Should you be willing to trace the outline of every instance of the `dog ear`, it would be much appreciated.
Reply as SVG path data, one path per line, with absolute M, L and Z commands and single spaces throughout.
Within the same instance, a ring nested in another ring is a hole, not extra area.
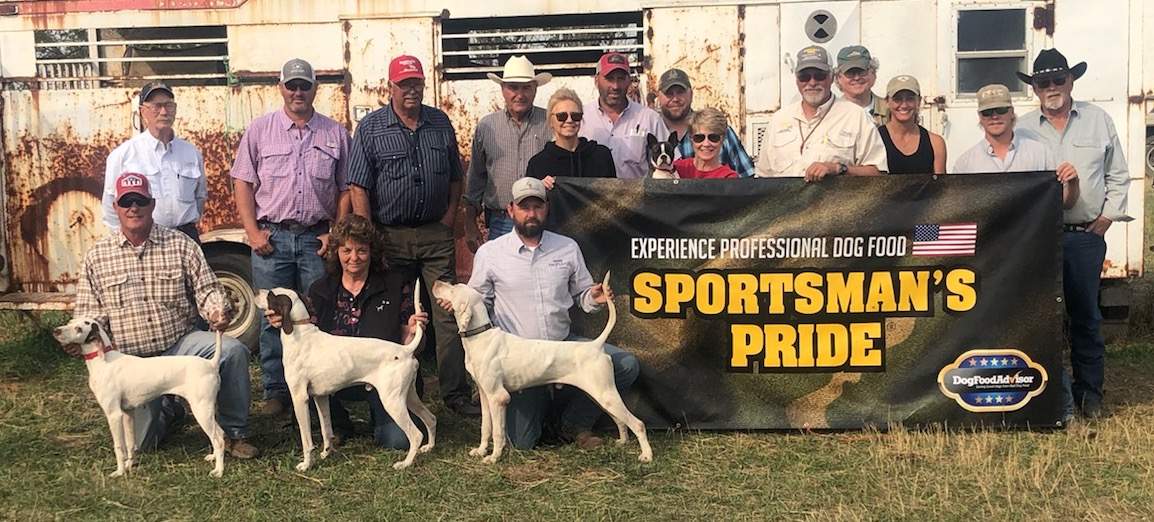
M 467 328 L 471 321 L 472 311 L 467 299 L 460 303 L 453 303 L 454 308 L 457 312 L 459 316 L 459 328 Z
M 681 140 L 678 137 L 676 131 L 672 131 L 669 136 L 668 143 L 676 149 L 679 144 Z
M 648 133 L 646 137 L 647 142 L 647 146 L 651 149 L 659 143 L 657 138 L 653 133 Z
M 281 328 L 284 334 L 292 334 L 293 330 L 293 321 L 289 314 L 292 307 L 292 300 L 287 296 L 274 294 L 270 291 L 268 299 L 269 308 L 278 313 L 281 317 Z

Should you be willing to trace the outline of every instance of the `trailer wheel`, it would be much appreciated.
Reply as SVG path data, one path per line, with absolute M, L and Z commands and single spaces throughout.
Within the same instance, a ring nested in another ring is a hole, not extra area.
M 232 250 L 205 249 L 208 263 L 223 286 L 234 307 L 235 315 L 225 333 L 239 340 L 254 351 L 258 349 L 260 322 L 258 312 L 254 304 L 255 294 L 251 282 L 251 260 L 248 254 Z

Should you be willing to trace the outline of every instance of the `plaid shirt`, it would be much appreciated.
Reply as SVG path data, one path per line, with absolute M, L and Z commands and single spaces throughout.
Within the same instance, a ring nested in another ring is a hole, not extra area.
M 197 308 L 203 311 L 231 309 L 231 304 L 196 243 L 183 234 L 155 224 L 151 233 L 140 247 L 133 246 L 121 232 L 115 232 L 97 242 L 86 254 L 79 283 L 74 315 L 96 319 L 104 325 L 120 351 L 130 355 L 149 356 L 163 352 L 192 329 Z M 195 295 L 196 305 L 189 299 L 190 293 Z

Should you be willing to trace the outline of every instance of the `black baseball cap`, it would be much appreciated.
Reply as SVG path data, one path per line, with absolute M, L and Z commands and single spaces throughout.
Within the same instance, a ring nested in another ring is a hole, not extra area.
M 154 81 L 146 84 L 141 88 L 139 99 L 140 104 L 145 103 L 150 95 L 155 92 L 160 91 L 166 92 L 171 96 L 175 97 L 172 89 L 165 83 L 158 81 Z

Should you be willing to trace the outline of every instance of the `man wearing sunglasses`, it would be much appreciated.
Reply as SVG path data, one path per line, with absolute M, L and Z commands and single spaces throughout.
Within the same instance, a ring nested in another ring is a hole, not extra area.
M 502 77 L 489 72 L 488 77 L 499 85 L 505 104 L 505 108 L 482 117 L 477 124 L 472 145 L 472 153 L 467 176 L 465 229 L 467 241 L 472 251 L 480 243 L 476 216 L 483 206 L 489 241 L 510 232 L 514 226 L 505 209 L 511 199 L 509 195 L 514 182 L 525 175 L 529 159 L 540 151 L 553 138 L 545 109 L 534 105 L 538 87 L 551 80 L 552 74 L 535 72 L 533 64 L 524 56 L 513 56 L 505 63 Z
M 101 323 L 120 352 L 141 357 L 184 356 L 211 358 L 215 348 L 215 334 L 194 328 L 193 319 L 199 314 L 215 332 L 227 328 L 233 312 L 231 302 L 194 241 L 182 234 L 155 223 L 153 215 L 157 205 L 144 174 L 125 172 L 113 179 L 114 200 L 119 226 L 117 231 L 98 241 L 85 255 L 78 284 L 74 316 L 91 318 Z M 259 455 L 259 450 L 247 442 L 250 389 L 247 348 L 234 338 L 224 336 L 221 343 L 220 374 L 217 419 L 226 436 L 226 451 L 235 458 L 250 459 Z M 188 413 L 173 396 L 164 396 L 135 409 L 133 414 L 136 445 L 141 450 L 152 451 Z M 79 346 L 64 346 L 66 352 L 79 356 Z
M 104 223 L 115 231 L 120 225 L 115 207 L 115 181 L 122 172 L 139 172 L 149 179 L 156 197 L 155 220 L 160 225 L 179 230 L 199 242 L 199 236 L 196 226 L 203 213 L 207 194 L 206 180 L 202 155 L 192 144 L 175 136 L 174 129 L 177 108 L 172 89 L 162 82 L 150 82 L 141 89 L 139 96 L 139 114 L 142 127 L 141 132 L 112 151 L 106 161 L 104 190 L 102 199 Z
M 456 276 L 453 225 L 462 192 L 463 170 L 455 131 L 449 118 L 443 111 L 423 103 L 425 76 L 419 58 L 403 54 L 390 61 L 388 76 L 389 104 L 367 115 L 357 126 L 350 153 L 349 178 L 353 212 L 374 221 L 384 240 L 384 255 L 391 269 L 419 276 L 428 291 L 436 281 L 455 282 Z M 435 331 L 438 374 L 442 399 L 447 407 L 461 416 L 480 416 L 480 407 L 473 400 L 464 364 L 465 356 L 453 315 L 435 306 L 432 311 L 432 325 Z
M 324 275 L 324 260 L 330 224 L 339 218 L 342 195 L 346 190 L 346 165 L 349 148 L 348 132 L 339 123 L 317 112 L 313 104 L 318 89 L 313 67 L 303 59 L 291 59 L 282 66 L 279 87 L 284 106 L 252 121 L 241 140 L 231 172 L 236 206 L 250 247 L 254 287 L 261 289 L 283 287 L 302 292 Z M 289 411 L 291 401 L 285 381 L 279 330 L 270 326 L 262 316 L 260 351 L 266 415 L 278 415 Z
M 690 136 L 689 128 L 696 112 L 692 109 L 693 97 L 693 89 L 687 73 L 680 69 L 673 68 L 664 72 L 659 79 L 657 100 L 665 123 L 671 132 L 676 132 L 681 139 L 677 149 L 681 158 L 694 158 L 694 148 Z M 748 155 L 735 131 L 727 125 L 724 134 L 720 155 L 722 164 L 726 165 L 742 177 L 753 177 L 756 171 L 752 160 Z
M 827 51 L 819 46 L 808 46 L 797 53 L 795 80 L 802 99 L 794 104 L 784 106 L 771 117 L 756 165 L 758 177 L 802 177 L 808 182 L 817 182 L 828 176 L 843 175 L 866 176 L 878 175 L 887 170 L 886 153 L 879 133 L 869 115 L 854 103 L 838 98 L 832 94 L 832 69 Z
M 579 132 L 579 136 L 606 146 L 611 150 L 618 179 L 640 179 L 650 174 L 647 145 L 647 134 L 653 134 L 660 141 L 665 141 L 670 133 L 661 117 L 656 111 L 638 103 L 629 101 L 628 94 L 633 75 L 627 56 L 616 51 L 603 54 L 598 61 L 594 80 L 599 96 L 594 109 L 584 112 L 584 121 Z
M 1017 73 L 1021 80 L 1031 86 L 1041 107 L 1023 116 L 1020 128 L 1031 133 L 1050 148 L 1057 160 L 1072 163 L 1080 178 L 1080 196 L 1074 206 L 1064 212 L 1063 257 L 1063 281 L 1066 310 L 1068 314 L 1073 381 L 1067 392 L 1067 417 L 1073 416 L 1075 405 L 1086 418 L 1098 418 L 1102 413 L 1104 374 L 1104 341 L 1100 331 L 1101 313 L 1098 307 L 1100 276 L 1106 252 L 1105 234 L 1113 222 L 1132 220 L 1127 213 L 1127 194 L 1130 180 L 1122 145 L 1111 117 L 1100 107 L 1071 99 L 1074 83 L 1086 72 L 1087 64 L 1082 62 L 1070 67 L 1065 56 L 1055 49 L 1041 50 L 1033 65 L 1033 75 Z M 1063 385 L 1069 385 L 1069 381 L 1063 372 Z
M 873 93 L 872 89 L 876 82 L 879 63 L 863 45 L 846 46 L 838 52 L 837 59 L 836 78 L 838 86 L 845 99 L 863 108 L 870 116 L 877 125 L 885 125 L 889 118 L 889 108 L 884 98 Z

